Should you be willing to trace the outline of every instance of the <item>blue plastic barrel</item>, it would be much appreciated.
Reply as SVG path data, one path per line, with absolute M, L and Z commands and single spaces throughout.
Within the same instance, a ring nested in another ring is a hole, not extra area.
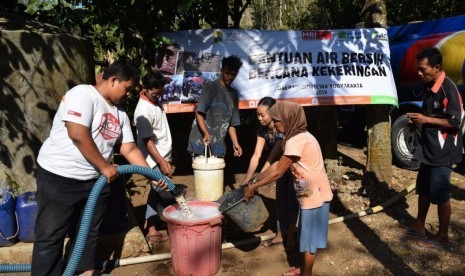
M 14 196 L 6 189 L 0 189 L 0 247 L 12 246 L 15 242 L 15 238 L 17 233 L 17 223 L 15 213 L 15 205 Z
M 34 242 L 34 228 L 37 215 L 38 211 L 38 207 L 35 192 L 26 192 L 19 195 L 16 200 L 16 211 L 18 218 L 18 223 L 19 227 L 18 236 L 19 241 L 24 242 Z

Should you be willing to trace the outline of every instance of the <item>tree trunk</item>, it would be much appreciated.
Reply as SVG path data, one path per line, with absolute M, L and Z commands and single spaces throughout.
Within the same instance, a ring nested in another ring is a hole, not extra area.
M 390 183 L 393 174 L 392 169 L 391 138 L 391 126 L 389 120 L 389 110 L 390 106 L 384 105 L 367 105 L 365 108 L 365 116 L 367 124 L 368 136 L 368 154 L 364 181 L 371 183 Z M 365 21 L 365 27 L 369 28 L 378 27 L 386 27 L 387 23 L 386 16 L 386 6 L 384 0 L 367 0 L 362 11 Z
M 391 133 L 391 126 L 389 120 L 389 106 L 383 105 L 370 105 L 365 107 L 365 115 L 367 124 L 368 136 L 367 162 L 366 167 L 365 176 L 366 180 L 376 183 L 390 183 L 393 174 L 392 169 L 391 140 L 390 131 Z
M 210 21 L 209 23 L 210 23 L 212 28 L 228 28 L 229 26 L 229 11 L 228 4 L 229 6 L 228 0 L 214 0 L 216 1 L 211 1 L 207 2 L 210 7 L 212 10 Z M 216 9 L 216 7 L 223 7 L 220 9 Z
M 234 3 L 232 11 L 231 17 L 233 21 L 233 28 L 238 29 L 240 28 L 240 22 L 244 13 L 247 8 L 251 3 L 251 0 L 246 0 L 244 4 L 242 0 L 234 0 Z

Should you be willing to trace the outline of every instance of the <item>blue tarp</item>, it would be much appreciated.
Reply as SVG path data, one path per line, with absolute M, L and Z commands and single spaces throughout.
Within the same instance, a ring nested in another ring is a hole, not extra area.
M 465 30 L 465 16 L 456 16 L 442 19 L 408 24 L 390 27 L 388 28 L 388 32 L 389 42 L 392 44 L 413 40 L 417 40 L 424 36 L 441 33 L 450 32 L 454 32 L 458 31 Z

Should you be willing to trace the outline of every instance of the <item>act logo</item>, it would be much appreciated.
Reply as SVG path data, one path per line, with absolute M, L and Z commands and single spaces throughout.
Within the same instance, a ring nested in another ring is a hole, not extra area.
M 111 113 L 106 113 L 102 115 L 102 116 L 99 127 L 100 133 L 105 140 L 117 139 L 119 137 L 120 131 L 120 126 L 118 118 L 117 118 Z

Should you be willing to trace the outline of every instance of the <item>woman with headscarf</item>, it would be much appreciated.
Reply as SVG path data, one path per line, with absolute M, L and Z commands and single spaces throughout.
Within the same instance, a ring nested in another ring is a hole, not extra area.
M 299 243 L 302 260 L 300 268 L 293 267 L 282 275 L 312 275 L 312 271 L 315 260 L 317 249 L 326 248 L 327 242 L 329 211 L 329 203 L 333 197 L 327 175 L 324 166 L 323 159 L 320 147 L 315 137 L 308 132 L 304 111 L 300 105 L 283 101 L 275 104 L 268 111 L 278 132 L 284 133 L 285 137 L 282 143 L 283 153 L 280 159 L 250 182 L 245 190 L 245 199 L 249 200 L 254 194 L 257 188 L 270 183 L 283 176 L 286 171 L 290 169 L 294 177 L 293 183 L 295 192 L 300 205 L 299 226 Z
M 289 170 L 282 177 L 276 180 L 276 198 L 275 202 L 276 206 L 277 228 L 276 235 L 273 239 L 264 241 L 262 244 L 263 248 L 285 243 L 284 247 L 286 251 L 290 252 L 296 250 L 295 226 L 296 224 L 299 205 L 291 186 L 292 180 L 292 175 Z M 249 167 L 243 181 L 244 184 L 251 180 L 259 164 L 262 154 L 266 149 L 269 154 L 267 159 L 260 172 L 265 171 L 271 164 L 278 160 L 282 153 L 281 143 L 285 135 L 278 132 L 275 128 L 271 117 L 269 116 L 268 111 L 277 101 L 270 97 L 264 97 L 257 103 L 257 118 L 260 124 L 257 131 L 257 137 L 255 149 L 249 163 Z

